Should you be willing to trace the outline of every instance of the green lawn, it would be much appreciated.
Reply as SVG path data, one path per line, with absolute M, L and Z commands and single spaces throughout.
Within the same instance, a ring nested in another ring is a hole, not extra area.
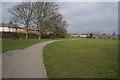
M 81 39 L 77 40 L 66 40 L 52 43 L 46 46 L 43 51 L 44 51 L 44 60 L 45 66 L 47 73 L 48 77 L 51 78 L 113 78 L 117 77 L 118 73 L 118 42 L 117 40 L 113 40 L 97 39 Z
M 27 48 L 27 47 L 37 43 L 46 41 L 51 40 L 53 39 L 44 39 L 40 40 L 36 39 L 27 39 L 29 40 L 23 39 L 19 39 L 17 40 L 2 40 L 2 53 L 6 52 L 10 50 L 15 50 Z
M 2 40 L 0 40 L 0 55 L 2 52 Z

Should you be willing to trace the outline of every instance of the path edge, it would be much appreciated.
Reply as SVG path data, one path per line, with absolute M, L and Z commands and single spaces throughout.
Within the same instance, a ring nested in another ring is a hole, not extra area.
M 43 67 L 46 78 L 48 79 L 47 71 L 46 70 L 44 62 L 44 56 L 43 58 Z M 61 40 L 52 40 L 53 42 L 46 44 L 42 49 L 42 54 L 43 56 L 43 51 L 44 47 L 48 45 L 57 41 L 63 41 Z

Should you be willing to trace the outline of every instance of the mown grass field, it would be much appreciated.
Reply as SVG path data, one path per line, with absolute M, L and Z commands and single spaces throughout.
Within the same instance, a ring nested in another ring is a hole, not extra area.
M 48 78 L 113 78 L 117 77 L 118 73 L 118 42 L 117 40 L 113 40 L 97 39 L 81 39 L 77 40 L 67 40 L 55 42 L 50 44 L 45 47 L 43 51 L 44 53 L 44 59 L 45 67 L 47 72 Z
M 26 48 L 32 45 L 37 43 L 46 41 L 50 40 L 54 40 L 52 39 L 40 39 L 42 40 L 34 39 L 26 39 L 28 40 L 24 39 L 19 39 L 17 40 L 2 40 L 2 53 L 4 53 L 10 50 L 17 50 Z
M 2 40 L 0 40 L 0 54 L 2 54 Z

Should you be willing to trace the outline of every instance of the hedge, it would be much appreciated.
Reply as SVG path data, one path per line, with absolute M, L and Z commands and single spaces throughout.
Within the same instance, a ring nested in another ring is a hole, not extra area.
M 2 32 L 2 39 L 25 39 L 26 37 L 26 33 L 22 33 L 12 32 Z M 28 33 L 28 38 L 31 39 L 38 39 L 38 34 L 30 33 Z

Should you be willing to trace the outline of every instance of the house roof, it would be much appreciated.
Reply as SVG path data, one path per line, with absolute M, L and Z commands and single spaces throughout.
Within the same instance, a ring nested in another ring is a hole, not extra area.
M 4 23 L 0 23 L 0 26 L 3 27 L 16 28 L 20 28 L 15 24 L 14 24 L 11 22 L 7 23 L 6 24 Z
M 5 27 L 14 28 L 21 29 L 25 29 L 25 27 L 19 27 L 15 24 L 14 24 L 11 22 L 7 23 L 6 24 L 4 23 L 0 23 L 0 27 Z M 28 30 L 36 31 L 40 30 L 35 26 L 30 26 L 32 27 L 28 27 Z

